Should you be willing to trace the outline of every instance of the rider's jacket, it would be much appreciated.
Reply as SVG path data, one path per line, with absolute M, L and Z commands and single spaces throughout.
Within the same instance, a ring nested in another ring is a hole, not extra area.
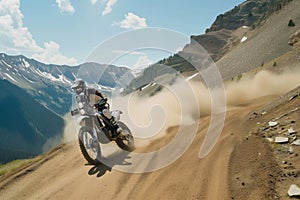
M 104 95 L 98 90 L 94 88 L 85 88 L 84 92 L 83 90 L 85 96 L 88 98 L 89 99 L 87 99 L 90 104 L 94 104 L 101 99 L 105 98 L 104 97 Z

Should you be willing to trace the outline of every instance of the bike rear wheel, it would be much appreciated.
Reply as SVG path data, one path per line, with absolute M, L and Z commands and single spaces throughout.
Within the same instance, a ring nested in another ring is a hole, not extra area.
M 116 141 L 117 145 L 122 149 L 128 151 L 133 151 L 134 149 L 134 139 L 132 134 L 130 130 L 127 126 L 127 125 L 122 122 L 119 121 L 118 123 L 119 127 L 123 130 L 123 133 L 120 133 L 126 136 L 127 137 L 123 138 L 118 137 Z

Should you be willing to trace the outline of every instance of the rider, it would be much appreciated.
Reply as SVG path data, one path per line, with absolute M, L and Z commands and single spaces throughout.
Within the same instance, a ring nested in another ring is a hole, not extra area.
M 104 117 L 108 120 L 115 131 L 112 131 L 112 138 L 114 139 L 120 134 L 122 130 L 121 129 L 116 122 L 114 118 L 111 114 L 108 107 L 106 105 L 107 98 L 105 98 L 103 94 L 98 90 L 94 88 L 92 88 L 86 87 L 86 86 L 85 82 L 81 79 L 76 79 L 71 87 L 72 90 L 78 95 L 82 93 L 86 96 L 89 102 L 90 103 L 96 100 L 97 100 L 101 103 L 96 106 L 96 107 L 98 110 L 102 115 Z

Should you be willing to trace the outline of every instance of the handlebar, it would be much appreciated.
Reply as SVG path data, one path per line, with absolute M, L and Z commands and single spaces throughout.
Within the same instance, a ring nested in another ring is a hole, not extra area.
M 107 103 L 107 98 L 104 98 L 100 99 L 95 105 L 94 103 L 94 108 L 97 108 L 95 109 L 100 110 L 101 108 L 101 107 L 105 106 L 109 107 L 107 108 L 110 109 L 110 106 L 108 102 Z M 76 108 L 77 109 L 71 110 L 71 116 L 74 116 L 79 114 L 80 113 L 80 109 Z M 90 113 L 89 111 L 85 114 Z M 93 115 L 95 115 L 94 113 Z
M 109 103 L 107 102 L 107 98 L 103 98 L 101 99 L 95 104 L 94 105 L 95 108 L 99 110 L 101 107 L 108 105 L 109 108 Z
M 75 110 L 71 110 L 71 116 L 75 116 L 75 115 L 79 114 L 79 109 L 73 109 Z

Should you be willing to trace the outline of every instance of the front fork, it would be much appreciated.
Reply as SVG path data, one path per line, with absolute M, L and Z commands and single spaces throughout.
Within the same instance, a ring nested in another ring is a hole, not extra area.
M 99 148 L 96 148 L 97 154 L 97 160 L 100 161 L 101 157 L 101 151 L 100 147 L 101 148 L 99 144 L 96 143 L 99 143 L 98 136 L 95 126 L 94 125 L 92 130 L 93 132 L 93 143 L 94 143 L 93 145 Z

